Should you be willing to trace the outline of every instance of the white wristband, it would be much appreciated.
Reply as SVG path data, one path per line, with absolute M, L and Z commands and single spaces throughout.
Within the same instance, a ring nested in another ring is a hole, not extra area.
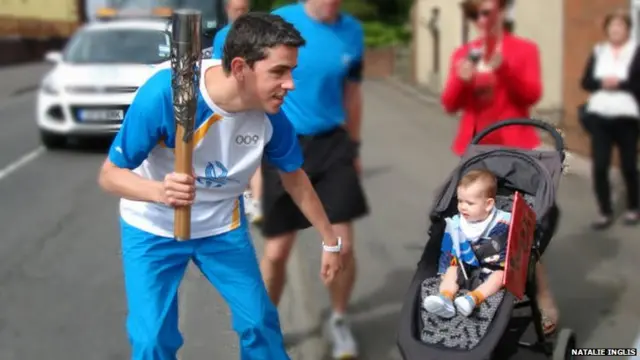
M 323 250 L 323 251 L 327 252 L 338 253 L 341 251 L 342 246 L 342 242 L 341 237 L 337 237 L 338 242 L 337 245 L 331 246 L 325 245 L 324 241 L 322 244 Z

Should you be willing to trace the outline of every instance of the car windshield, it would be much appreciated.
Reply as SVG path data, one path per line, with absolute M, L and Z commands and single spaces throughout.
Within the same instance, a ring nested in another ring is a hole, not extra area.
M 142 29 L 112 29 L 86 30 L 77 33 L 71 41 L 64 54 L 64 60 L 71 63 L 82 64 L 92 63 L 113 64 L 155 64 L 163 62 L 169 59 L 170 51 L 170 38 L 168 34 L 162 31 Z

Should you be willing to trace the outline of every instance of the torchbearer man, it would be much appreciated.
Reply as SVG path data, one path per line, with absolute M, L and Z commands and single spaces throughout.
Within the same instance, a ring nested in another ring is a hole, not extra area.
M 270 300 L 264 286 L 242 207 L 241 196 L 264 154 L 269 162 L 279 169 L 282 183 L 301 210 L 321 234 L 323 240 L 321 274 L 324 281 L 330 283 L 341 268 L 341 241 L 335 234 L 309 179 L 301 167 L 303 159 L 293 127 L 279 110 L 287 92 L 294 89 L 292 70 L 297 64 L 298 49 L 306 43 L 297 30 L 279 16 L 267 14 L 247 14 L 237 19 L 229 32 L 223 60 L 206 60 L 202 63 L 194 131 L 193 174 L 174 173 L 175 126 L 172 102 L 171 69 L 161 69 L 139 89 L 99 174 L 99 183 L 105 190 L 122 198 L 120 205 L 123 264 L 128 308 L 127 328 L 134 360 L 174 360 L 183 340 L 179 331 L 177 293 L 188 263 L 191 259 L 221 294 L 231 309 L 234 329 L 240 338 L 240 359 L 245 360 L 289 360 L 285 351 L 277 310 Z M 192 205 L 191 240 L 177 241 L 173 235 L 174 207 Z

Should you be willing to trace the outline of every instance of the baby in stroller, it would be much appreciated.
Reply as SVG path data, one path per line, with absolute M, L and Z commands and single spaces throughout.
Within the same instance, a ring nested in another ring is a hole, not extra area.
M 495 205 L 497 189 L 497 180 L 494 174 L 487 170 L 480 169 L 470 171 L 463 176 L 457 185 L 458 215 L 445 219 L 446 226 L 442 242 L 438 273 L 442 276 L 438 294 L 426 297 L 423 302 L 423 306 L 426 311 L 445 318 L 453 318 L 457 312 L 467 317 L 488 297 L 498 292 L 503 287 L 504 265 L 506 254 L 508 233 L 511 217 L 510 213 L 497 209 Z M 465 295 L 456 296 L 460 288 L 472 290 Z
M 520 347 L 543 353 L 553 359 L 572 359 L 571 349 L 576 348 L 576 337 L 571 329 L 564 328 L 553 337 L 546 336 L 542 324 L 542 316 L 537 300 L 536 265 L 553 237 L 560 217 L 560 212 L 556 202 L 565 155 L 563 137 L 552 125 L 536 119 L 510 119 L 491 125 L 478 133 L 448 180 L 438 192 L 429 216 L 430 223 L 428 237 L 402 307 L 398 337 L 398 344 L 403 360 L 478 360 L 520 358 Z M 505 126 L 533 126 L 549 133 L 555 141 L 555 151 L 526 150 L 479 144 L 486 135 Z M 512 246 L 524 238 L 521 224 L 528 223 L 527 237 L 533 237 L 530 247 Z M 537 338 L 532 342 L 521 341 L 531 323 Z M 535 221 L 532 235 L 532 224 L 524 219 L 519 209 L 525 209 L 529 221 L 533 210 Z M 466 293 L 470 288 L 475 296 L 458 300 L 455 291 Z M 443 318 L 437 314 L 449 315 L 455 311 L 453 318 Z M 528 248 L 528 255 L 522 256 L 521 250 Z M 505 281 L 498 281 L 503 269 Z

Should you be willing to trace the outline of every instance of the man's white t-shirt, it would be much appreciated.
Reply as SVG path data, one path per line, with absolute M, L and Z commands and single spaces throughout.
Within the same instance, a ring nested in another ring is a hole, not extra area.
M 239 227 L 241 219 L 240 203 L 242 194 L 260 164 L 264 152 L 268 160 L 284 172 L 295 171 L 302 166 L 303 158 L 294 129 L 282 112 L 272 115 L 259 111 L 228 113 L 219 108 L 209 97 L 205 87 L 205 71 L 214 66 L 220 66 L 220 60 L 204 60 L 202 65 L 193 139 L 193 164 L 196 177 L 196 198 L 191 211 L 191 237 L 195 239 L 223 233 Z M 140 88 L 126 115 L 124 122 L 110 149 L 109 158 L 116 166 L 133 170 L 137 174 L 148 179 L 162 181 L 166 175 L 174 171 L 175 124 L 172 100 L 171 69 L 161 66 L 158 71 Z M 162 204 L 121 199 L 120 214 L 125 222 L 141 230 L 163 237 L 173 237 L 174 209 Z

